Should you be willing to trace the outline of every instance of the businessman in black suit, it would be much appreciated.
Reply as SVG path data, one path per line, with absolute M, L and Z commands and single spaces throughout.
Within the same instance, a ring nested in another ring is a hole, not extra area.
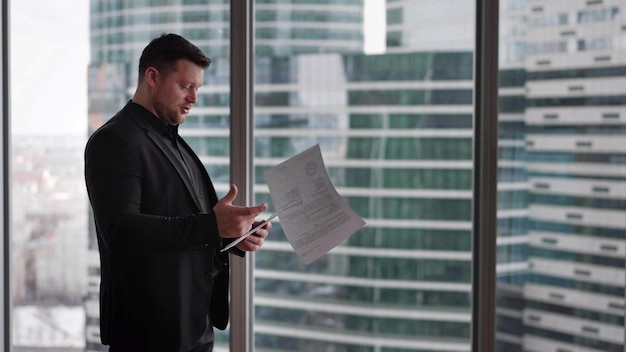
M 224 329 L 228 323 L 229 258 L 227 253 L 220 253 L 220 248 L 258 224 L 255 218 L 267 209 L 267 204 L 248 207 L 232 205 L 238 190 L 233 184 L 227 195 L 218 199 L 208 174 L 197 156 L 176 132 L 197 99 L 197 90 L 203 84 L 204 72 L 211 60 L 198 48 L 179 35 L 165 34 L 149 42 L 140 57 L 138 86 L 132 100 L 90 137 L 85 150 L 85 180 L 94 215 L 101 261 L 100 322 L 102 343 L 110 345 L 110 352 L 141 351 L 211 352 L 213 348 L 213 327 Z M 230 250 L 239 255 L 259 249 L 268 233 L 269 223 Z

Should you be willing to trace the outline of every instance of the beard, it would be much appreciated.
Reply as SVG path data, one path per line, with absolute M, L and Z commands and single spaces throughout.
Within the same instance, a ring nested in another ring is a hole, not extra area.
M 185 120 L 185 115 L 181 114 L 178 108 L 173 108 L 169 107 L 164 104 L 158 98 L 154 100 L 153 105 L 158 118 L 168 125 L 177 125 L 182 124 Z

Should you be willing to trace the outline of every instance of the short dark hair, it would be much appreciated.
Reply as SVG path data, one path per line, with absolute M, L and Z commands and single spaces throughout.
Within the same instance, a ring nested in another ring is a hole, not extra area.
M 148 67 L 154 67 L 165 75 L 172 71 L 178 60 L 182 59 L 186 59 L 205 69 L 210 65 L 211 61 L 199 48 L 181 36 L 171 33 L 167 34 L 163 33 L 159 37 L 155 38 L 144 48 L 139 61 L 139 80 L 141 81 Z

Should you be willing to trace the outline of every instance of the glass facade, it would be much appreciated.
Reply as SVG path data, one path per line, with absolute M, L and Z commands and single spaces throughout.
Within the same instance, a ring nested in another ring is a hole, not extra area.
M 293 252 L 277 220 L 263 249 L 254 255 L 254 350 L 261 352 L 296 351 L 445 352 L 471 351 L 473 235 L 475 0 L 381 0 L 385 25 L 373 28 L 364 18 L 371 0 L 256 0 L 254 7 L 254 202 L 271 201 L 262 172 L 319 142 L 331 180 L 348 203 L 368 224 L 321 259 L 306 267 Z M 621 352 L 624 348 L 626 220 L 626 0 L 500 0 L 497 233 L 496 352 Z M 212 60 L 196 105 L 179 132 L 203 160 L 220 196 L 226 193 L 230 180 L 230 89 L 231 55 L 230 0 L 91 0 L 84 10 L 89 13 L 89 55 L 85 134 L 71 141 L 54 136 L 12 136 L 12 315 L 13 351 L 107 351 L 99 342 L 98 288 L 100 271 L 94 230 L 83 187 L 81 163 L 84 139 L 129 100 L 137 80 L 136 64 L 146 42 L 164 32 L 178 32 L 202 48 Z M 384 34 L 384 51 L 367 55 L 366 43 L 373 30 Z M 218 333 L 216 352 L 228 351 L 228 331 Z M 26 55 L 12 57 L 12 62 L 26 61 Z M 14 109 L 12 119 L 22 118 Z
M 518 198 L 517 215 L 522 223 L 514 230 L 511 222 L 501 224 L 498 255 L 499 292 L 497 341 L 500 351 L 624 351 L 624 311 L 626 215 L 626 183 L 625 82 L 624 61 L 620 58 L 625 49 L 626 1 L 589 1 L 580 3 L 568 1 L 507 1 L 503 7 L 500 32 L 500 98 L 499 221 L 503 221 L 502 210 L 512 198 Z M 515 279 L 503 273 L 505 268 L 515 270 Z M 516 234 L 505 238 L 504 232 Z
M 331 50 L 324 42 L 314 51 L 294 45 L 289 36 L 273 37 L 274 46 L 289 54 L 257 50 L 255 61 L 255 192 L 257 200 L 270 200 L 262 175 L 264 170 L 319 142 L 331 180 L 348 203 L 368 224 L 327 255 L 306 267 L 295 256 L 277 222 L 263 250 L 255 255 L 255 347 L 263 351 L 469 351 L 471 324 L 471 275 L 473 60 L 472 43 L 460 52 L 454 30 L 447 38 L 455 41 L 455 46 L 432 42 L 445 51 L 419 47 L 410 41 L 398 42 L 387 54 L 365 55 L 357 35 L 352 46 Z M 471 9 L 472 1 L 405 1 L 387 4 L 387 26 L 376 29 L 388 34 L 399 32 L 410 39 L 416 22 L 402 14 L 439 17 L 443 28 L 453 23 L 448 14 L 457 6 Z M 330 14 L 352 7 L 358 22 L 363 3 L 337 1 L 326 7 L 329 19 L 316 23 L 317 27 L 342 39 L 345 25 L 331 19 Z M 473 28 L 472 11 L 457 24 Z

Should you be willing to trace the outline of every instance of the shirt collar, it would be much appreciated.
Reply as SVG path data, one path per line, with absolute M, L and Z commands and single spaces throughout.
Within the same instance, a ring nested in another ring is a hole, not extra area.
M 165 123 L 152 113 L 140 104 L 135 103 L 131 101 L 130 103 L 140 108 L 141 113 L 139 115 L 160 135 L 165 137 L 169 139 L 174 142 L 178 136 L 178 125 L 169 125 Z

